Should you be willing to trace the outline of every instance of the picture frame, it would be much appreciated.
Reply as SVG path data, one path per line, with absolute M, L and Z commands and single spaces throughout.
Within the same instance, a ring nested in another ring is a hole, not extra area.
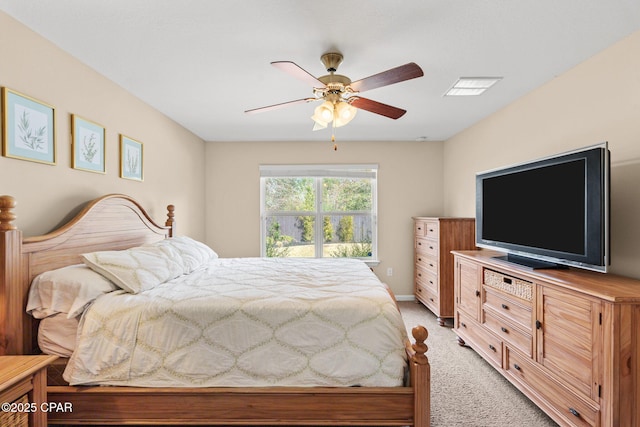
M 143 143 L 122 134 L 120 134 L 120 177 L 123 178 L 132 180 L 143 181 Z
M 98 173 L 106 174 L 106 163 L 105 159 L 106 145 L 106 131 L 104 127 L 99 124 L 75 114 L 71 114 L 72 148 L 72 168 L 74 169 Z
M 48 104 L 3 86 L 2 91 L 2 154 L 6 157 L 52 165 L 56 165 L 55 116 L 55 108 Z

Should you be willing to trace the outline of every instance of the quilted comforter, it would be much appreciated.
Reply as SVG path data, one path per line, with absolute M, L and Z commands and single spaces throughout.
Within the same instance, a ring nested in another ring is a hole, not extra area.
M 69 361 L 63 377 L 72 385 L 93 384 L 154 387 L 275 386 L 402 386 L 406 366 L 406 330 L 399 312 L 386 288 L 362 261 L 345 259 L 218 258 L 193 272 L 138 294 L 115 291 L 97 298 L 81 319 L 75 351 Z

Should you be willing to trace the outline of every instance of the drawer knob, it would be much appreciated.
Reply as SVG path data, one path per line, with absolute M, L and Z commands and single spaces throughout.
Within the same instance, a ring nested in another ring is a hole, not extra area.
M 429 229 L 429 232 L 434 232 L 434 229 L 430 228 L 432 229 Z
M 494 346 L 490 344 L 489 345 L 489 349 L 490 349 L 495 352 L 496 352 L 496 350 L 495 346 Z
M 433 298 L 429 298 L 430 300 L 430 301 L 434 302 L 434 299 Z
M 576 410 L 573 408 L 569 408 L 569 412 L 573 414 L 571 415 L 577 416 L 575 417 L 580 417 L 580 413 Z
M 516 369 L 518 371 L 522 370 L 521 369 L 521 368 L 518 364 L 514 364 L 513 366 L 515 370 Z
M 480 291 L 478 290 L 475 291 L 475 296 L 478 297 L 480 296 Z
M 422 277 L 420 272 L 419 274 L 418 272 L 417 276 L 420 277 Z
M 434 249 L 433 246 L 429 246 L 429 249 L 433 250 Z
M 508 333 L 508 329 L 504 327 L 501 327 L 502 332 L 507 333 Z
M 466 328 L 466 324 L 463 322 L 460 323 L 462 327 Z
M 509 306 L 505 304 L 503 304 L 501 305 L 503 309 L 508 310 L 509 308 Z
M 422 261 L 422 258 L 418 258 L 418 261 Z

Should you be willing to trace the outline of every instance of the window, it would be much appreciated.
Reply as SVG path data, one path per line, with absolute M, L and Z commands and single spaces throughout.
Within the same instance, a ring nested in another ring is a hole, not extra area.
M 377 165 L 304 165 L 282 166 L 265 165 L 260 167 L 261 195 L 261 254 L 267 257 L 351 257 L 374 261 L 377 257 Z

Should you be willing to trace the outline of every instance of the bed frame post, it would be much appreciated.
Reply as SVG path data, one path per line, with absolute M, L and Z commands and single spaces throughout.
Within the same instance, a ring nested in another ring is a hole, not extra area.
M 167 219 L 165 223 L 166 226 L 170 228 L 168 237 L 174 237 L 176 236 L 175 231 L 176 233 L 176 223 L 174 218 L 175 216 L 174 212 L 175 210 L 175 206 L 171 204 L 167 206 Z
M 412 334 L 415 340 L 415 344 L 412 344 L 412 348 L 415 352 L 410 361 L 411 380 L 411 384 L 414 390 L 414 427 L 428 427 L 430 423 L 430 365 L 427 357 L 425 354 L 428 349 L 427 345 L 424 343 L 428 336 L 428 332 L 426 328 L 422 326 L 417 326 L 412 329 Z
M 14 211 L 17 202 L 13 197 L 5 195 L 0 197 L 0 336 L 0 355 L 22 354 L 26 343 L 25 336 L 28 332 L 25 323 L 26 314 L 24 310 L 26 303 L 26 298 L 20 285 L 22 272 L 20 258 L 21 254 L 22 232 L 12 223 L 16 218 Z

